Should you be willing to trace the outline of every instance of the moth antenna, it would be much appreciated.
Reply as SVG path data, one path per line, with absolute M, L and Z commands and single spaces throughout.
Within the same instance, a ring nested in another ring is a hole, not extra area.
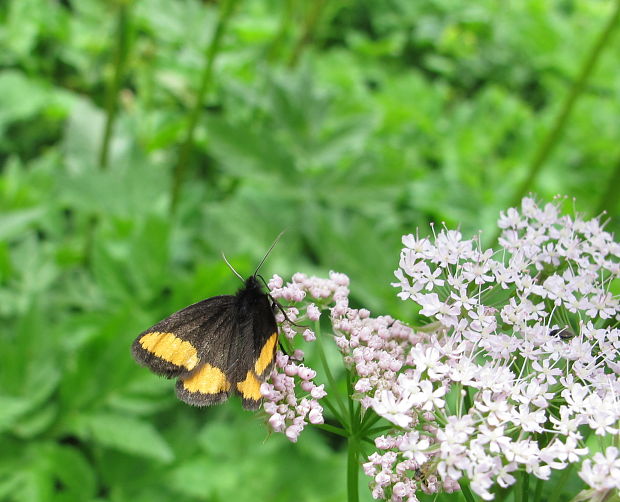
M 229 262 L 226 257 L 223 251 L 222 253 L 222 257 L 225 262 L 227 265 L 238 278 L 243 282 L 245 282 L 244 278 L 239 274 Z
M 268 250 L 256 269 L 253 275 L 256 276 L 259 270 L 262 266 L 267 258 L 286 230 L 282 230 L 276 238 Z
M 269 291 L 269 286 L 267 282 L 262 275 L 259 274 L 255 276 L 258 277 L 263 283 L 268 291 Z

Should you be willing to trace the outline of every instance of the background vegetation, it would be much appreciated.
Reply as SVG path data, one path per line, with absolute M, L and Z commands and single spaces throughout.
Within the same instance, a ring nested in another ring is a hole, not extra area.
M 288 230 L 263 270 L 287 277 L 295 271 L 325 275 L 330 268 L 350 275 L 354 299 L 374 312 L 416 321 L 390 286 L 402 233 L 428 232 L 430 222 L 461 228 L 465 235 L 483 229 L 482 240 L 492 244 L 496 216 L 530 189 L 546 200 L 559 193 L 577 197 L 576 209 L 592 217 L 604 210 L 617 214 L 620 159 L 620 36 L 613 37 L 619 2 L 598 0 L 436 0 L 424 2 L 405 0 L 148 0 L 117 2 L 94 0 L 3 0 L 0 11 L 0 501 L 51 501 L 342 500 L 345 495 L 345 450 L 342 444 L 317 430 L 306 430 L 295 446 L 279 435 L 268 436 L 260 415 L 243 412 L 237 399 L 214 409 L 192 409 L 173 398 L 173 383 L 156 377 L 134 363 L 128 349 L 136 334 L 178 308 L 211 295 L 235 291 L 238 283 L 218 256 L 223 249 L 239 271 L 248 275 L 279 231 Z M 574 479 L 565 485 L 572 494 L 581 481 Z

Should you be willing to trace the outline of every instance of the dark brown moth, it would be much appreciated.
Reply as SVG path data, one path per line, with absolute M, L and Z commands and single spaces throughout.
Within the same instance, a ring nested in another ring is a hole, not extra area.
M 138 335 L 132 346 L 132 355 L 138 363 L 167 378 L 177 378 L 176 393 L 181 400 L 194 406 L 205 406 L 224 402 L 232 394 L 238 394 L 242 399 L 243 406 L 247 409 L 258 409 L 262 400 L 260 386 L 269 376 L 273 367 L 278 343 L 278 332 L 274 311 L 277 305 L 265 291 L 256 274 L 280 236 L 278 236 L 253 275 L 247 279 L 235 295 L 224 295 L 208 298 L 176 312 Z

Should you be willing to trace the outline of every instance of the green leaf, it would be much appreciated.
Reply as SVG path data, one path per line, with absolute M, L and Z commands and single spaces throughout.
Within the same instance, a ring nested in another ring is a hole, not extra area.
M 4 396 L 0 396 L 0 432 L 11 428 L 29 408 L 31 403 L 28 399 Z
M 27 415 L 20 419 L 14 426 L 13 431 L 17 436 L 24 438 L 31 438 L 42 433 L 53 424 L 58 415 L 58 404 L 54 402 L 47 403 L 47 405 L 37 408 L 34 414 Z
M 0 215 L 0 240 L 8 240 L 20 235 L 35 222 L 39 220 L 44 215 L 46 211 L 44 207 L 33 208 L 13 211 Z
M 82 173 L 86 171 L 94 171 L 101 146 L 104 123 L 104 113 L 85 98 L 76 102 L 72 110 L 66 127 L 64 140 L 65 162 L 71 173 Z
M 47 455 L 51 475 L 55 478 L 57 484 L 62 485 L 63 500 L 74 500 L 77 502 L 88 500 L 96 494 L 96 480 L 93 469 L 81 452 L 75 448 L 67 446 L 57 445 L 50 445 Z
M 49 92 L 40 84 L 33 81 L 20 72 L 16 71 L 9 71 L 5 70 L 0 75 L 0 132 L 9 123 L 14 121 L 27 119 L 39 112 L 46 104 L 49 97 Z
M 103 446 L 113 448 L 123 452 L 164 462 L 173 461 L 174 455 L 169 445 L 154 427 L 149 422 L 133 418 L 107 413 L 101 413 L 79 417 L 77 427 L 80 436 L 89 435 L 97 443 Z

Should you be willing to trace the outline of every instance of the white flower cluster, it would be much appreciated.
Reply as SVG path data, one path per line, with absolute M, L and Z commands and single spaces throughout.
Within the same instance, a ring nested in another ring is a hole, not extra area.
M 520 211 L 510 209 L 498 220 L 502 232 L 499 251 L 481 250 L 477 240 L 465 240 L 458 231 L 443 229 L 432 239 L 404 235 L 399 267 L 395 273 L 400 299 L 409 300 L 429 322 L 415 330 L 388 316 L 372 317 L 367 310 L 348 307 L 348 277 L 332 272 L 327 280 L 296 274 L 286 287 L 277 275 L 269 284 L 272 296 L 296 305 L 278 319 L 283 333 L 290 339 L 300 333 L 306 341 L 314 341 L 315 334 L 288 321 L 318 320 L 321 310 L 329 308 L 336 343 L 353 377 L 354 395 L 366 413 L 376 413 L 394 425 L 388 433 L 375 439 L 376 451 L 364 463 L 376 499 L 415 502 L 417 492 L 459 491 L 459 479 L 468 478 L 471 489 L 485 500 L 493 499 L 493 486 L 507 487 L 515 483 L 515 471 L 523 471 L 546 481 L 553 471 L 575 463 L 581 464 L 579 475 L 599 497 L 620 487 L 620 458 L 612 442 L 620 433 L 619 299 L 610 292 L 611 283 L 620 277 L 619 246 L 597 221 L 562 216 L 556 204 L 539 207 L 531 198 L 525 198 Z M 322 409 L 318 402 L 325 390 L 312 382 L 316 372 L 301 365 L 299 352 L 290 357 L 279 354 L 272 382 L 263 386 L 270 426 L 295 441 L 306 422 L 322 423 Z M 590 434 L 598 436 L 599 442 L 585 442 Z
M 399 269 L 395 273 L 402 300 L 412 299 L 432 322 L 417 334 L 386 318 L 373 319 L 357 313 L 337 325 L 339 347 L 360 376 L 355 388 L 362 403 L 396 425 L 395 432 L 376 439 L 377 452 L 365 464 L 365 472 L 373 478 L 373 496 L 395 501 L 416 500 L 415 491 L 455 490 L 460 477 L 468 477 L 472 489 L 484 499 L 492 499 L 491 487 L 495 484 L 505 487 L 516 482 L 512 473 L 520 468 L 542 479 L 549 479 L 552 469 L 561 469 L 589 454 L 583 439 L 591 432 L 606 439 L 619 433 L 620 407 L 619 349 L 618 300 L 608 290 L 611 281 L 619 277 L 618 245 L 596 220 L 587 221 L 561 216 L 553 203 L 540 208 L 530 199 L 524 199 L 521 213 L 512 209 L 500 218 L 502 252 L 483 251 L 456 231 L 442 230 L 433 240 L 404 235 Z M 583 463 L 581 477 L 594 489 L 620 488 L 620 470 L 607 466 L 602 456 Z

